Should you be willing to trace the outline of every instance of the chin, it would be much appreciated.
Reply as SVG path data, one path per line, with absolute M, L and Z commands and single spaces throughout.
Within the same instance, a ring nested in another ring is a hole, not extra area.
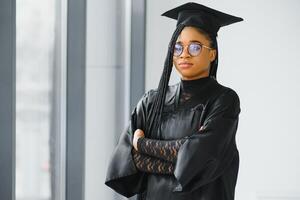
M 201 77 L 205 77 L 209 75 L 208 73 L 195 73 L 181 72 L 181 77 L 185 79 L 196 79 Z
M 192 71 L 188 70 L 183 70 L 185 71 L 181 71 L 181 75 L 185 77 L 193 77 L 199 75 L 199 73 L 196 73 Z

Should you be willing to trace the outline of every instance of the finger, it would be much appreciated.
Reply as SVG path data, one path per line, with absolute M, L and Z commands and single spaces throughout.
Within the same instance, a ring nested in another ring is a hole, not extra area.
M 204 128 L 202 125 L 199 129 L 199 131 L 203 130 Z
M 144 133 L 141 129 L 137 129 L 136 135 L 139 136 L 143 136 L 144 134 Z

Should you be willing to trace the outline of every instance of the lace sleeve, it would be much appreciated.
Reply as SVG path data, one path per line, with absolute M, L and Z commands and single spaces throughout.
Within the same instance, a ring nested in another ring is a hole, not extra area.
M 179 139 L 173 140 L 156 140 L 143 137 L 138 139 L 137 144 L 138 151 L 144 154 L 145 154 L 168 161 L 174 163 L 176 162 L 177 156 L 178 151 L 181 146 L 186 140 L 186 138 Z
M 135 165 L 136 166 L 138 170 L 149 173 L 164 174 L 173 174 L 174 170 L 174 164 L 170 162 L 157 158 L 144 154 L 141 153 L 137 151 L 133 148 L 132 150 L 132 154 Z

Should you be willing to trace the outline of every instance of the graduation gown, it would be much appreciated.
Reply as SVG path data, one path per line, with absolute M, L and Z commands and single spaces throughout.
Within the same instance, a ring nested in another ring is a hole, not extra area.
M 144 94 L 132 112 L 130 122 L 121 135 L 108 167 L 105 184 L 123 196 L 130 197 L 138 193 L 138 199 L 141 199 L 141 193 L 145 194 L 144 199 L 151 200 L 163 200 L 167 199 L 178 200 L 233 200 L 234 196 L 239 166 L 239 155 L 236 143 L 235 138 L 240 110 L 240 102 L 237 93 L 231 88 L 221 85 L 214 78 L 207 77 L 202 80 L 201 87 L 192 99 L 181 106 L 178 104 L 180 92 L 182 87 L 180 82 L 169 87 L 167 93 L 160 128 L 156 136 L 151 137 L 154 139 L 158 138 L 163 140 L 187 138 L 178 151 L 175 167 L 174 175 L 166 175 L 146 173 L 138 171 L 135 166 L 131 153 L 133 136 L 136 129 L 140 129 L 145 130 L 147 116 L 153 104 L 154 97 L 158 92 L 154 89 L 150 90 Z M 202 125 L 204 128 L 199 130 Z

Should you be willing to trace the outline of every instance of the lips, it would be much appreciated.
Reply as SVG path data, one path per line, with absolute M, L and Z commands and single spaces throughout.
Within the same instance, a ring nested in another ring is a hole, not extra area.
M 185 69 L 190 67 L 194 64 L 187 62 L 180 62 L 179 65 L 180 68 Z

